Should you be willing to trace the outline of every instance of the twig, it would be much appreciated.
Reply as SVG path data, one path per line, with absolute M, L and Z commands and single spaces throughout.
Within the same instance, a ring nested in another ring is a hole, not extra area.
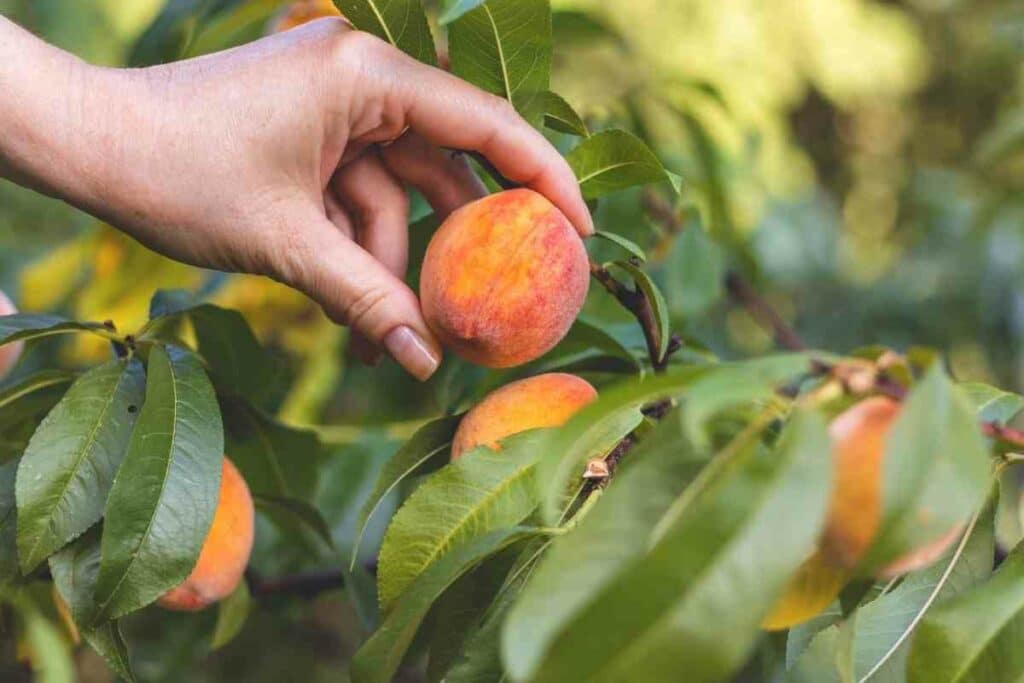
M 775 340 L 781 347 L 794 351 L 802 351 L 807 348 L 794 330 L 790 327 L 767 301 L 756 292 L 750 284 L 735 272 L 729 272 L 726 277 L 725 282 L 727 290 L 731 296 L 747 310 L 758 324 L 772 333 Z
M 664 356 L 660 355 L 657 325 L 653 309 L 647 298 L 639 288 L 630 288 L 615 278 L 604 266 L 591 262 L 590 269 L 592 277 L 608 291 L 620 304 L 636 318 L 642 330 L 653 369 L 660 373 L 666 369 L 669 356 L 681 347 L 681 340 L 674 334 Z
M 329 570 L 300 573 L 268 579 L 263 578 L 255 572 L 251 570 L 246 573 L 250 594 L 254 597 L 260 597 L 278 594 L 288 594 L 308 598 L 312 598 L 323 592 L 343 588 L 345 584 L 344 574 L 337 570 Z

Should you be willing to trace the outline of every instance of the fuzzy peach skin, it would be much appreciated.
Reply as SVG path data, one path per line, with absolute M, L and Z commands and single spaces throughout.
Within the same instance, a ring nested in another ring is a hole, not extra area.
M 581 239 L 562 212 L 541 195 L 525 188 L 500 192 L 468 204 L 451 214 L 432 238 L 425 255 L 420 280 L 421 305 L 427 324 L 443 344 L 462 358 L 486 367 L 503 368 L 523 364 L 544 354 L 564 337 L 584 304 L 589 282 L 589 261 Z
M 452 460 L 480 445 L 485 445 L 496 450 L 500 449 L 499 441 L 508 436 L 531 429 L 560 426 L 578 411 L 597 397 L 597 392 L 587 381 L 573 375 L 561 373 L 548 373 L 512 382 L 492 392 L 465 415 L 454 437 L 452 447 Z
M 833 446 L 835 477 L 822 549 L 828 559 L 843 567 L 852 568 L 861 560 L 878 532 L 882 513 L 882 478 L 886 439 L 899 414 L 900 404 L 888 398 L 872 397 L 859 402 L 834 419 L 829 430 Z M 925 567 L 940 557 L 959 535 L 962 526 L 958 525 L 937 538 L 897 559 L 878 573 L 881 578 L 887 578 Z
M 178 611 L 198 611 L 230 595 L 241 581 L 251 553 L 254 537 L 254 505 L 248 486 L 234 465 L 225 456 L 223 463 L 220 496 L 213 521 L 193 571 L 183 583 L 160 598 L 158 604 L 165 608 Z
M 271 22 L 268 28 L 268 33 L 276 33 L 288 30 L 320 18 L 329 17 L 341 17 L 342 15 L 332 0 L 299 0 L 285 6 Z
M 23 349 L 23 342 L 16 342 L 14 343 L 0 346 L 0 379 L 9 372 L 17 362 Z M 17 313 L 17 309 L 14 304 L 4 292 L 0 289 L 0 317 Z

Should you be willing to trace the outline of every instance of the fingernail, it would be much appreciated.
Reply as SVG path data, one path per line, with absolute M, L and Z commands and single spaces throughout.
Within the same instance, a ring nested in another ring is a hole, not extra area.
M 408 371 L 419 380 L 424 381 L 434 373 L 440 364 L 440 357 L 417 333 L 407 326 L 399 326 L 388 333 L 384 339 L 384 345 L 392 357 Z

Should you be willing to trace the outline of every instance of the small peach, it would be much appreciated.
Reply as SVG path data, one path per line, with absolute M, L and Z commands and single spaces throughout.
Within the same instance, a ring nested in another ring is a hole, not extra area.
M 452 460 L 480 445 L 498 449 L 500 440 L 508 436 L 531 429 L 560 426 L 578 411 L 597 397 L 597 392 L 587 381 L 573 375 L 561 373 L 548 373 L 512 382 L 490 393 L 463 418 L 453 439 Z
M 589 282 L 589 262 L 583 243 L 565 216 L 543 196 L 526 188 L 502 191 L 461 207 L 445 220 L 427 247 L 420 279 L 420 296 L 425 320 L 444 345 L 463 358 L 485 367 L 502 368 L 524 364 L 546 353 L 564 337 L 584 304 Z
M 180 611 L 198 611 L 230 595 L 241 581 L 251 553 L 254 537 L 254 505 L 248 486 L 234 465 L 225 456 L 223 460 L 220 496 L 212 524 L 204 542 L 194 569 L 184 582 L 161 597 L 157 603 L 164 608 Z

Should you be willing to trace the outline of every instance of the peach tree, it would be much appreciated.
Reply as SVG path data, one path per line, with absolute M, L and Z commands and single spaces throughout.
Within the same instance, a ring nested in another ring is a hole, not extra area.
M 155 291 L 148 324 L 126 332 L 114 321 L 77 321 L 55 315 L 17 314 L 0 317 L 0 344 L 35 343 L 70 334 L 99 336 L 111 346 L 110 360 L 82 373 L 53 368 L 17 375 L 0 388 L 0 591 L 32 667 L 49 680 L 72 680 L 64 629 L 83 639 L 126 681 L 147 678 L 133 666 L 131 624 L 193 575 L 221 503 L 222 458 L 237 465 L 259 514 L 258 530 L 302 554 L 318 572 L 270 578 L 252 568 L 217 595 L 209 648 L 222 647 L 243 631 L 254 604 L 278 593 L 343 588 L 366 632 L 348 667 L 352 681 L 387 681 L 412 668 L 433 681 L 717 681 L 721 680 L 866 681 L 1017 681 L 1024 673 L 1014 638 L 1024 611 L 1024 550 L 997 557 L 994 538 L 1002 474 L 1020 460 L 1024 436 L 1009 423 L 1024 409 L 1024 398 L 986 385 L 956 383 L 935 350 L 867 347 L 845 354 L 808 350 L 757 291 L 758 272 L 739 236 L 722 228 L 722 195 L 711 156 L 700 170 L 673 174 L 642 138 L 622 128 L 593 129 L 551 86 L 553 13 L 545 0 L 446 0 L 430 18 L 419 0 L 336 0 L 347 21 L 429 64 L 439 63 L 431 23 L 445 36 L 451 72 L 509 102 L 562 149 L 602 227 L 588 242 L 584 269 L 592 285 L 583 314 L 543 354 L 512 346 L 499 349 L 514 367 L 488 371 L 454 355 L 445 360 L 443 413 L 422 421 L 378 470 L 347 521 L 351 543 L 340 553 L 335 525 L 318 507 L 329 449 L 318 430 L 295 428 L 275 416 L 287 371 L 239 313 L 207 303 L 199 292 Z M 693 337 L 674 332 L 683 316 L 667 302 L 678 281 L 656 263 L 666 240 L 687 249 L 685 278 L 699 279 L 710 298 L 725 291 L 769 330 L 785 352 L 740 360 L 720 359 Z M 170 3 L 132 53 L 136 64 L 228 47 L 261 31 L 282 2 Z M 412 222 L 411 285 L 426 271 L 433 288 L 450 272 L 423 264 L 424 249 L 442 222 L 427 214 Z M 598 205 L 626 190 L 660 237 L 643 240 Z M 473 160 L 495 194 L 515 187 L 482 158 Z M 538 277 L 539 296 L 566 297 L 551 278 Z M 671 111 L 702 140 L 699 123 L 685 111 Z M 583 36 L 604 30 L 580 21 Z

